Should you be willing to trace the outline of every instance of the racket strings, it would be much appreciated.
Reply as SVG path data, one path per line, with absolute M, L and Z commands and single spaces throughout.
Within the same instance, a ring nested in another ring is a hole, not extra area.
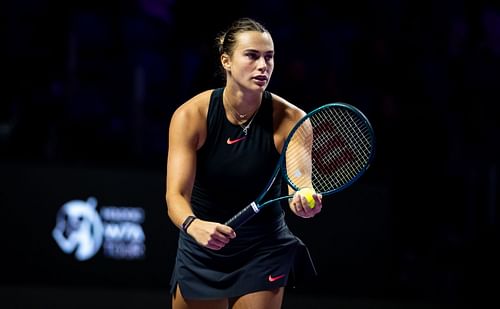
M 337 122 L 334 117 L 333 122 L 336 126 L 336 128 L 340 133 L 340 137 L 346 140 L 345 146 L 350 146 L 350 149 L 356 154 L 358 158 L 364 158 L 367 160 L 371 151 L 371 139 L 368 138 L 370 135 L 365 123 L 358 117 L 354 117 L 352 113 L 350 113 L 346 110 L 337 110 Z M 355 160 L 351 163 L 358 163 L 354 169 L 357 170 L 364 167 L 366 160 L 361 160 L 359 161 Z
M 314 119 L 312 119 L 314 129 L 314 142 L 312 150 L 313 164 L 313 172 L 314 184 L 326 191 L 340 187 L 352 180 L 358 173 L 364 169 L 369 159 L 371 148 L 371 141 L 369 131 L 364 120 L 348 109 L 334 108 L 323 110 L 315 115 Z
M 344 186 L 355 179 L 367 167 L 373 148 L 373 137 L 370 129 L 365 119 L 348 109 L 335 107 L 322 109 L 308 118 L 295 132 L 290 141 L 286 155 L 286 167 L 289 179 L 299 188 L 311 186 L 318 192 L 328 192 Z

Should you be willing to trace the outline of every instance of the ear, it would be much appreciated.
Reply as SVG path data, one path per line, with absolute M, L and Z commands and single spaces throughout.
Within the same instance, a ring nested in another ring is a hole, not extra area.
M 222 66 L 223 66 L 225 70 L 230 70 L 231 65 L 230 62 L 230 56 L 225 53 L 223 53 L 220 58 Z

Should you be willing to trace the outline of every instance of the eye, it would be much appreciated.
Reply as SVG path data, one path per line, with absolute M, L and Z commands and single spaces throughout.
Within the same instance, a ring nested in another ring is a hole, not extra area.
M 249 58 L 253 60 L 255 60 L 259 58 L 258 54 L 253 52 L 249 52 L 245 55 Z

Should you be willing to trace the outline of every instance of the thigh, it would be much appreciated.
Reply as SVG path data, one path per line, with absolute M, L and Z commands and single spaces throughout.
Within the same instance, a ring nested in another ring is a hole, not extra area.
M 172 309 L 228 309 L 228 299 L 206 300 L 195 300 L 185 299 L 182 294 L 178 286 L 177 285 L 175 294 L 172 298 Z
M 244 295 L 234 300 L 232 305 L 232 309 L 277 309 L 281 308 L 283 299 L 284 291 L 284 287 L 278 289 L 265 291 L 260 291 Z

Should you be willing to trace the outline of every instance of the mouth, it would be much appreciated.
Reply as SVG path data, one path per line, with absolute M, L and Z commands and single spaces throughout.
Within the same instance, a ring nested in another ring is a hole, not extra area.
M 268 79 L 268 77 L 264 75 L 257 75 L 259 76 L 255 76 L 254 79 L 258 81 L 267 81 Z
M 268 80 L 268 77 L 264 75 L 258 75 L 260 76 L 255 76 L 253 79 L 256 83 L 262 86 L 263 85 L 267 84 Z

